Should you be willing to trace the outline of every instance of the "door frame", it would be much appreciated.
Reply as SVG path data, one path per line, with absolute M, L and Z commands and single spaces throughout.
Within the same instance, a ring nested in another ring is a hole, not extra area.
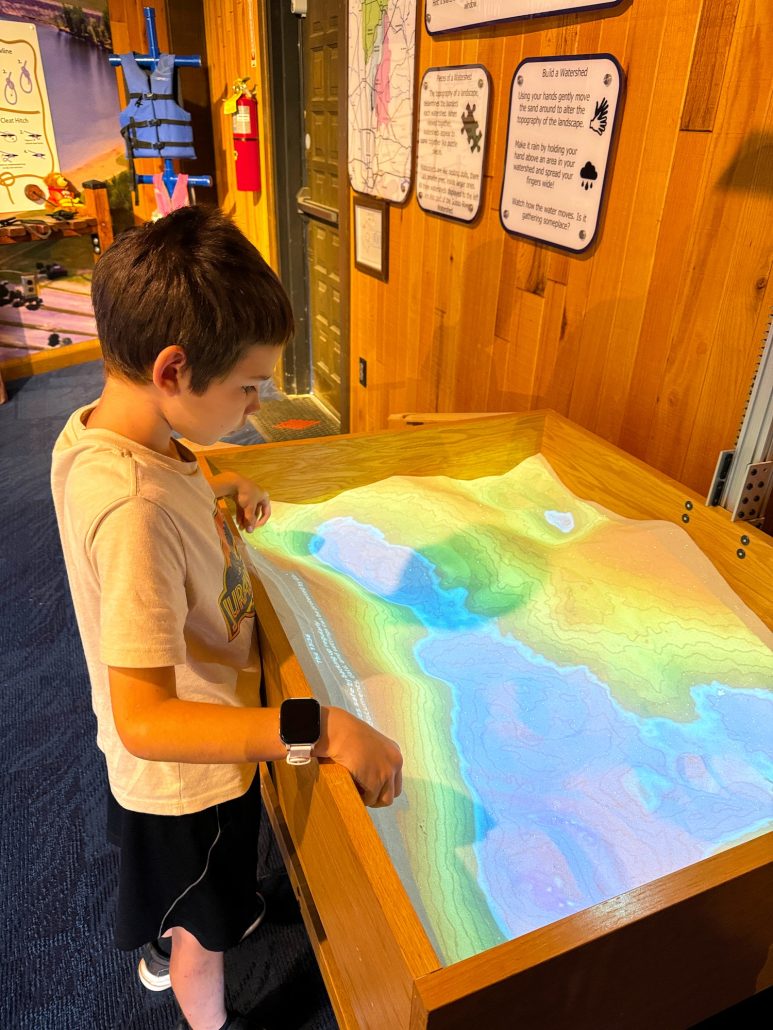
M 257 0 L 262 4 L 269 59 L 269 91 L 271 103 L 275 181 L 274 205 L 280 274 L 292 304 L 296 322 L 296 333 L 285 349 L 283 386 L 289 393 L 308 393 L 312 391 L 309 298 L 306 267 L 307 250 L 306 228 L 297 207 L 296 196 L 305 179 L 305 151 L 303 135 L 302 18 L 292 13 L 290 0 Z M 350 423 L 350 274 L 349 266 L 350 196 L 348 173 L 348 129 L 347 108 L 348 86 L 348 0 L 338 0 L 339 38 L 338 196 L 339 218 L 339 275 L 341 298 L 340 323 L 341 369 L 340 432 L 348 432 Z

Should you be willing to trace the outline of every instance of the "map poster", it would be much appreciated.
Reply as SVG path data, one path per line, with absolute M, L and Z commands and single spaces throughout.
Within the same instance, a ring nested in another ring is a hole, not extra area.
M 413 115 L 417 7 L 416 0 L 349 0 L 348 47 L 348 162 L 350 182 L 353 190 L 399 204 L 406 201 L 410 188 L 412 173 Z
M 616 127 L 623 72 L 613 55 L 602 54 L 565 57 L 525 59 L 516 69 L 512 83 L 505 169 L 500 206 L 501 222 L 507 231 L 543 241 L 578 253 L 588 248 L 596 235 L 607 173 L 608 158 Z
M 29 211 L 34 205 L 25 195 L 25 187 L 32 184 L 43 189 L 45 176 L 59 167 L 58 159 L 36 27 L 32 24 L 0 20 L 0 196 L 0 212 Z
M 422 210 L 468 222 L 473 221 L 478 214 L 481 200 L 490 90 L 490 79 L 487 71 L 481 64 L 427 69 L 420 92 L 417 158 L 417 199 Z
M 492 22 L 560 13 L 582 12 L 618 6 L 623 0 L 426 0 L 425 21 L 427 31 L 432 34 L 486 24 Z

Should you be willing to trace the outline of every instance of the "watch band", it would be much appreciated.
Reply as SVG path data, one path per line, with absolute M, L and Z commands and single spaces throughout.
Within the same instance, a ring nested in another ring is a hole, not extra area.
M 302 765 L 309 764 L 311 760 L 311 754 L 314 744 L 299 744 L 287 745 L 287 753 L 286 759 L 289 765 Z

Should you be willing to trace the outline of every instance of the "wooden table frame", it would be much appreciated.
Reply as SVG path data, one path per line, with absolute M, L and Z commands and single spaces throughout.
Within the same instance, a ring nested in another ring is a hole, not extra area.
M 437 957 L 347 772 L 329 762 L 298 769 L 276 763 L 261 769 L 264 798 L 340 1027 L 374 1030 L 452 1030 L 507 1027 L 636 1030 L 689 1027 L 773 984 L 773 833 L 760 836 L 679 871 L 445 968 Z M 773 563 L 773 540 L 748 525 L 744 560 L 736 556 L 740 531 L 723 509 L 706 508 L 701 497 L 550 411 L 392 433 L 366 434 L 207 452 L 201 459 L 207 473 L 228 467 L 257 479 L 275 499 L 312 502 L 391 475 L 449 475 L 466 479 L 503 472 L 530 455 L 541 451 L 570 490 L 630 517 L 666 519 L 684 527 L 743 599 L 770 626 L 773 622 L 769 573 Z M 309 695 L 309 687 L 261 583 L 254 577 L 267 704 L 277 705 L 283 697 Z

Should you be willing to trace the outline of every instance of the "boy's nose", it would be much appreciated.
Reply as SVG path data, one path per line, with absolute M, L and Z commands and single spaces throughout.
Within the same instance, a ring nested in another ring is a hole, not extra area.
M 253 413 L 259 410 L 261 406 L 259 396 L 256 394 L 248 405 L 246 409 L 247 414 Z

